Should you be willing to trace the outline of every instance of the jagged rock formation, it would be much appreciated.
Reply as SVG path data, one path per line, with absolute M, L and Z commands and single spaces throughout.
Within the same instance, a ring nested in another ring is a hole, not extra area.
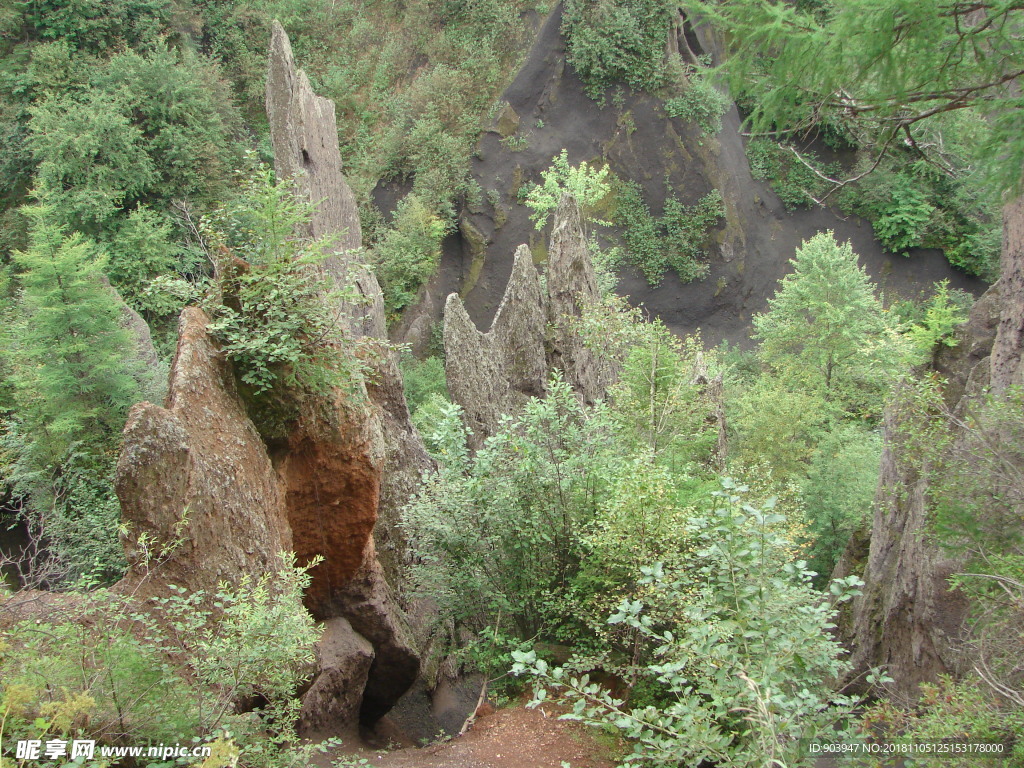
M 503 299 L 489 331 L 481 334 L 469 317 L 458 295 L 453 293 L 447 299 L 444 317 L 444 340 L 446 355 L 446 377 L 452 398 L 462 405 L 470 432 L 472 448 L 480 448 L 484 439 L 494 434 L 503 415 L 517 413 L 530 396 L 543 396 L 547 374 L 547 362 L 545 356 L 545 303 L 542 297 L 540 279 L 528 248 L 522 245 L 516 252 L 513 270 Z
M 513 268 L 501 302 L 488 332 L 480 333 L 468 315 L 459 295 L 449 294 L 444 310 L 444 336 L 447 382 L 452 398 L 463 407 L 473 449 L 479 448 L 487 437 L 496 433 L 502 416 L 517 413 L 529 398 L 543 396 L 549 369 L 558 369 L 587 403 L 603 398 L 616 373 L 586 346 L 573 324 L 587 306 L 599 301 L 599 293 L 577 204 L 570 196 L 563 196 L 556 213 L 546 273 L 546 294 L 527 245 L 522 245 L 516 250 Z
M 326 238 L 331 245 L 324 266 L 340 290 L 353 287 L 366 303 L 351 301 L 345 303 L 345 315 L 354 334 L 384 337 L 386 331 L 382 296 L 376 277 L 357 261 L 362 245 L 361 228 L 355 198 L 342 173 L 334 102 L 315 94 L 304 71 L 296 67 L 289 39 L 282 26 L 273 21 L 266 94 L 266 109 L 270 125 L 277 177 L 294 179 L 298 189 L 314 206 L 307 236 L 318 239 Z
M 925 537 L 928 512 L 929 466 L 908 449 L 899 425 L 903 415 L 898 405 L 888 409 L 885 418 L 885 442 L 869 543 L 864 556 L 865 537 L 855 535 L 835 571 L 840 577 L 854 571 L 858 562 L 865 561 L 863 594 L 854 601 L 843 635 L 852 652 L 852 682 L 874 666 L 884 666 L 894 679 L 893 692 L 905 698 L 915 698 L 920 682 L 933 681 L 941 674 L 958 672 L 963 664 L 961 644 L 969 605 L 961 593 L 948 589 L 947 577 L 961 568 L 963 562 L 938 548 Z M 957 332 L 958 346 L 941 351 L 931 367 L 947 381 L 943 394 L 947 406 L 956 415 L 988 387 L 994 395 L 1021 381 L 1024 334 L 1024 199 L 1019 198 L 1005 208 L 1001 279 L 976 303 L 966 324 Z
M 206 589 L 244 573 L 259 574 L 276 568 L 276 553 L 292 549 L 291 533 L 273 466 L 236 390 L 232 370 L 204 329 L 209 321 L 201 309 L 187 308 L 181 316 L 178 347 L 172 370 L 166 408 L 144 402 L 132 408 L 124 432 L 124 442 L 117 468 L 116 490 L 122 505 L 122 518 L 131 528 L 125 544 L 129 567 L 127 582 L 141 585 L 148 573 L 146 557 L 181 539 L 171 558 L 161 565 L 159 582 L 148 582 L 147 590 L 169 582 L 193 590 Z
M 294 550 L 302 563 L 319 556 L 324 560 L 311 571 L 312 583 L 305 596 L 306 606 L 318 620 L 347 619 L 357 636 L 344 644 L 363 658 L 366 643 L 374 650 L 364 670 L 354 659 L 344 663 L 322 649 L 333 665 L 315 680 L 302 716 L 321 730 L 329 713 L 318 710 L 324 689 L 334 690 L 337 699 L 341 669 L 347 670 L 344 696 L 359 700 L 363 717 L 371 719 L 385 712 L 415 680 L 419 664 L 404 619 L 377 561 L 373 539 L 386 449 L 377 412 L 365 394 L 335 392 L 333 401 L 308 398 L 283 445 L 268 453 L 235 388 L 234 372 L 206 331 L 208 319 L 198 308 L 184 311 L 166 408 L 142 402 L 130 412 L 117 473 L 117 492 L 132 536 L 125 542 L 131 568 L 122 587 L 147 594 L 159 593 L 169 583 L 207 592 L 220 581 L 236 582 L 243 574 L 257 576 L 277 568 L 277 552 Z M 147 555 L 156 555 L 160 570 L 153 577 Z M 181 543 L 164 557 L 160 548 L 177 539 Z M 323 643 L 337 645 L 337 637 L 328 633 Z
M 354 286 L 367 303 L 347 303 L 343 309 L 349 319 L 352 336 L 387 339 L 382 294 L 375 276 L 355 258 L 361 248 L 361 230 L 355 198 L 342 173 L 334 103 L 315 94 L 304 72 L 296 67 L 288 36 L 276 20 L 273 24 L 266 94 L 266 102 L 278 178 L 293 178 L 303 194 L 316 203 L 308 236 L 336 239 L 327 267 L 340 290 Z M 371 348 L 364 358 L 375 369 L 368 382 L 369 395 L 376 406 L 383 437 L 384 470 L 378 510 L 381 523 L 376 526 L 377 549 L 394 588 L 401 582 L 398 575 L 404 555 L 404 543 L 397 525 L 400 512 L 423 473 L 433 465 L 412 425 L 394 352 Z
M 218 583 L 275 569 L 277 552 L 293 550 L 302 564 L 320 556 L 303 602 L 315 617 L 326 622 L 319 651 L 320 669 L 303 699 L 302 726 L 311 734 L 335 733 L 353 726 L 356 716 L 369 723 L 384 714 L 418 677 L 419 657 L 393 587 L 405 555 L 396 517 L 431 462 L 411 422 L 394 353 L 380 341 L 385 333 L 382 297 L 375 277 L 354 259 L 362 240 L 354 198 L 341 172 L 333 103 L 314 94 L 304 73 L 296 69 L 287 35 L 275 22 L 269 64 L 267 103 L 278 176 L 294 178 L 299 192 L 315 203 L 309 231 L 299 235 L 335 240 L 325 267 L 339 289 L 356 287 L 369 301 L 344 303 L 342 313 L 371 371 L 358 390 L 306 395 L 297 399 L 297 415 L 287 427 L 287 437 L 268 447 L 259 436 L 236 389 L 233 370 L 205 330 L 209 319 L 198 309 L 187 309 L 183 316 L 166 408 L 142 402 L 130 414 L 116 483 L 124 517 L 133 527 L 127 546 L 131 568 L 125 584 L 157 592 L 168 583 L 206 591 Z M 163 561 L 159 578 L 150 579 L 142 533 L 155 542 L 182 541 Z
M 550 241 L 547 269 L 548 319 L 551 326 L 550 365 L 562 371 L 567 379 L 588 404 L 604 398 L 614 375 L 608 366 L 600 361 L 592 350 L 586 347 L 578 331 L 572 325 L 581 315 L 585 307 L 597 303 L 600 297 L 578 206 L 572 198 L 564 195 L 556 211 Z

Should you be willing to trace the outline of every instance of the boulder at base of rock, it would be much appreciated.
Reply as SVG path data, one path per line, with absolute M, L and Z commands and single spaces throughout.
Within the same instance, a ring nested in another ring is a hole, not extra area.
M 337 617 L 324 622 L 323 634 L 317 646 L 317 661 L 318 671 L 310 687 L 302 697 L 298 729 L 299 735 L 315 740 L 346 735 L 352 732 L 360 711 L 362 695 L 375 654 L 371 643 L 355 631 L 346 619 Z

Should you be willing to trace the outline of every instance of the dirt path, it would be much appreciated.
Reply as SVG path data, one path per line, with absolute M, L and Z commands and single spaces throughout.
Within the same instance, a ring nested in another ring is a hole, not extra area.
M 446 742 L 421 748 L 404 748 L 391 751 L 373 750 L 368 748 L 344 749 L 326 755 L 316 763 L 325 768 L 341 756 L 348 756 L 354 766 L 359 759 L 367 760 L 366 766 L 377 768 L 560 768 L 566 763 L 573 768 L 613 768 L 617 763 L 609 756 L 615 749 L 613 744 L 579 723 L 559 720 L 549 706 L 531 710 L 522 705 L 516 705 L 479 718 L 467 735 Z

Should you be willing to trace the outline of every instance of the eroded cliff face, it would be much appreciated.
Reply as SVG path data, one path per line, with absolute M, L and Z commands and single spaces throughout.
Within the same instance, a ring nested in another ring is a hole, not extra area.
M 475 449 L 496 432 L 503 416 L 518 414 L 529 398 L 544 396 L 549 371 L 557 369 L 588 404 L 603 398 L 616 377 L 614 369 L 588 349 L 573 325 L 587 306 L 597 303 L 600 297 L 577 204 L 570 196 L 564 196 L 556 211 L 543 287 L 528 246 L 522 244 L 515 252 L 513 269 L 495 317 L 486 333 L 478 331 L 458 294 L 449 294 L 444 311 L 444 337 L 447 385 L 454 401 L 462 406 L 470 436 L 470 446 Z
M 854 537 L 837 567 L 836 576 L 858 571 L 857 562 L 863 561 L 864 593 L 854 601 L 842 634 L 852 653 L 851 682 L 863 684 L 863 676 L 871 667 L 884 666 L 894 679 L 892 690 L 902 697 L 915 698 L 921 682 L 934 682 L 940 674 L 957 673 L 965 666 L 962 644 L 966 631 L 965 624 L 970 606 L 961 592 L 948 589 L 948 577 L 962 568 L 963 561 L 932 543 L 927 536 L 930 464 L 908 445 L 901 423 L 905 415 L 898 402 L 885 414 L 885 443 L 867 553 L 864 537 Z M 946 406 L 957 416 L 986 390 L 997 395 L 1022 380 L 1024 340 L 1024 199 L 1019 198 L 1005 208 L 1001 279 L 976 303 L 966 324 L 957 331 L 957 346 L 939 352 L 930 368 L 945 380 L 943 395 Z M 958 428 L 952 426 L 954 442 L 962 438 Z
M 362 263 L 361 228 L 354 196 L 344 177 L 338 143 L 334 102 L 315 95 L 305 73 L 297 68 L 287 34 L 278 22 L 273 22 L 266 95 L 277 177 L 293 179 L 299 192 L 315 204 L 308 235 L 333 243 L 325 266 L 340 290 L 353 289 L 360 298 L 342 302 L 342 314 L 349 319 L 349 333 L 355 338 L 387 339 L 382 293 L 375 276 Z M 375 529 L 377 551 L 393 588 L 399 587 L 405 545 L 398 524 L 400 512 L 423 474 L 433 466 L 419 436 L 412 425 L 395 353 L 382 344 L 365 346 L 364 360 L 373 370 L 366 385 L 382 435 L 384 464 L 378 511 L 381 522 Z
M 268 446 L 261 439 L 236 388 L 234 371 L 206 330 L 210 318 L 194 307 L 184 311 L 166 406 L 138 404 L 130 414 L 116 482 L 124 516 L 133 531 L 126 543 L 131 567 L 125 586 L 157 594 L 170 583 L 207 592 L 223 579 L 230 582 L 276 569 L 278 552 L 295 551 L 300 565 L 319 558 L 303 601 L 314 617 L 326 623 L 319 651 L 319 670 L 304 697 L 301 724 L 308 734 L 331 735 L 381 717 L 416 680 L 420 660 L 395 589 L 405 555 L 397 516 L 431 462 L 411 421 L 394 352 L 384 342 L 384 320 L 380 287 L 357 257 L 361 236 L 354 198 L 342 174 L 333 103 L 314 94 L 304 73 L 297 71 L 285 31 L 275 23 L 269 65 L 267 101 L 278 176 L 295 180 L 298 193 L 315 203 L 310 228 L 299 235 L 327 239 L 334 244 L 324 268 L 341 291 L 354 287 L 367 301 L 343 301 L 340 313 L 371 372 L 352 390 L 293 393 L 298 415 L 288 424 L 286 438 Z M 153 571 L 153 542 L 181 541 L 173 551 L 157 552 L 160 571 Z

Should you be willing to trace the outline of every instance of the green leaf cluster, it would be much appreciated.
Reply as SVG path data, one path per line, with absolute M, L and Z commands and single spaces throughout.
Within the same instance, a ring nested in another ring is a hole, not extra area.
M 758 508 L 744 501 L 748 488 L 725 480 L 725 489 L 703 513 L 690 516 L 687 527 L 692 544 L 675 568 L 656 561 L 642 567 L 643 581 L 652 589 L 648 599 L 623 599 L 607 623 L 629 627 L 640 641 L 653 650 L 630 670 L 663 691 L 660 700 L 646 706 L 632 706 L 570 667 L 552 668 L 531 651 L 514 653 L 513 674 L 530 674 L 538 681 L 534 704 L 544 701 L 552 689 L 572 709 L 564 717 L 618 732 L 634 742 L 633 752 L 625 758 L 624 765 L 670 766 L 706 762 L 742 766 L 811 764 L 809 743 L 816 739 L 854 738 L 850 715 L 854 701 L 834 693 L 828 683 L 844 669 L 841 647 L 830 636 L 834 609 L 819 599 L 804 562 L 787 562 L 787 542 L 778 527 L 786 518 L 774 513 L 772 500 Z M 837 600 L 848 600 L 861 583 L 853 578 L 832 585 Z
M 624 260 L 640 269 L 649 283 L 655 286 L 660 283 L 667 269 L 672 268 L 684 283 L 706 277 L 709 267 L 703 260 L 711 229 L 725 213 L 720 191 L 714 189 L 691 206 L 686 206 L 674 195 L 667 196 L 662 216 L 655 217 L 644 199 L 642 187 L 634 181 L 620 181 L 616 186 L 615 206 L 613 221 L 616 226 L 621 227 L 625 248 Z

